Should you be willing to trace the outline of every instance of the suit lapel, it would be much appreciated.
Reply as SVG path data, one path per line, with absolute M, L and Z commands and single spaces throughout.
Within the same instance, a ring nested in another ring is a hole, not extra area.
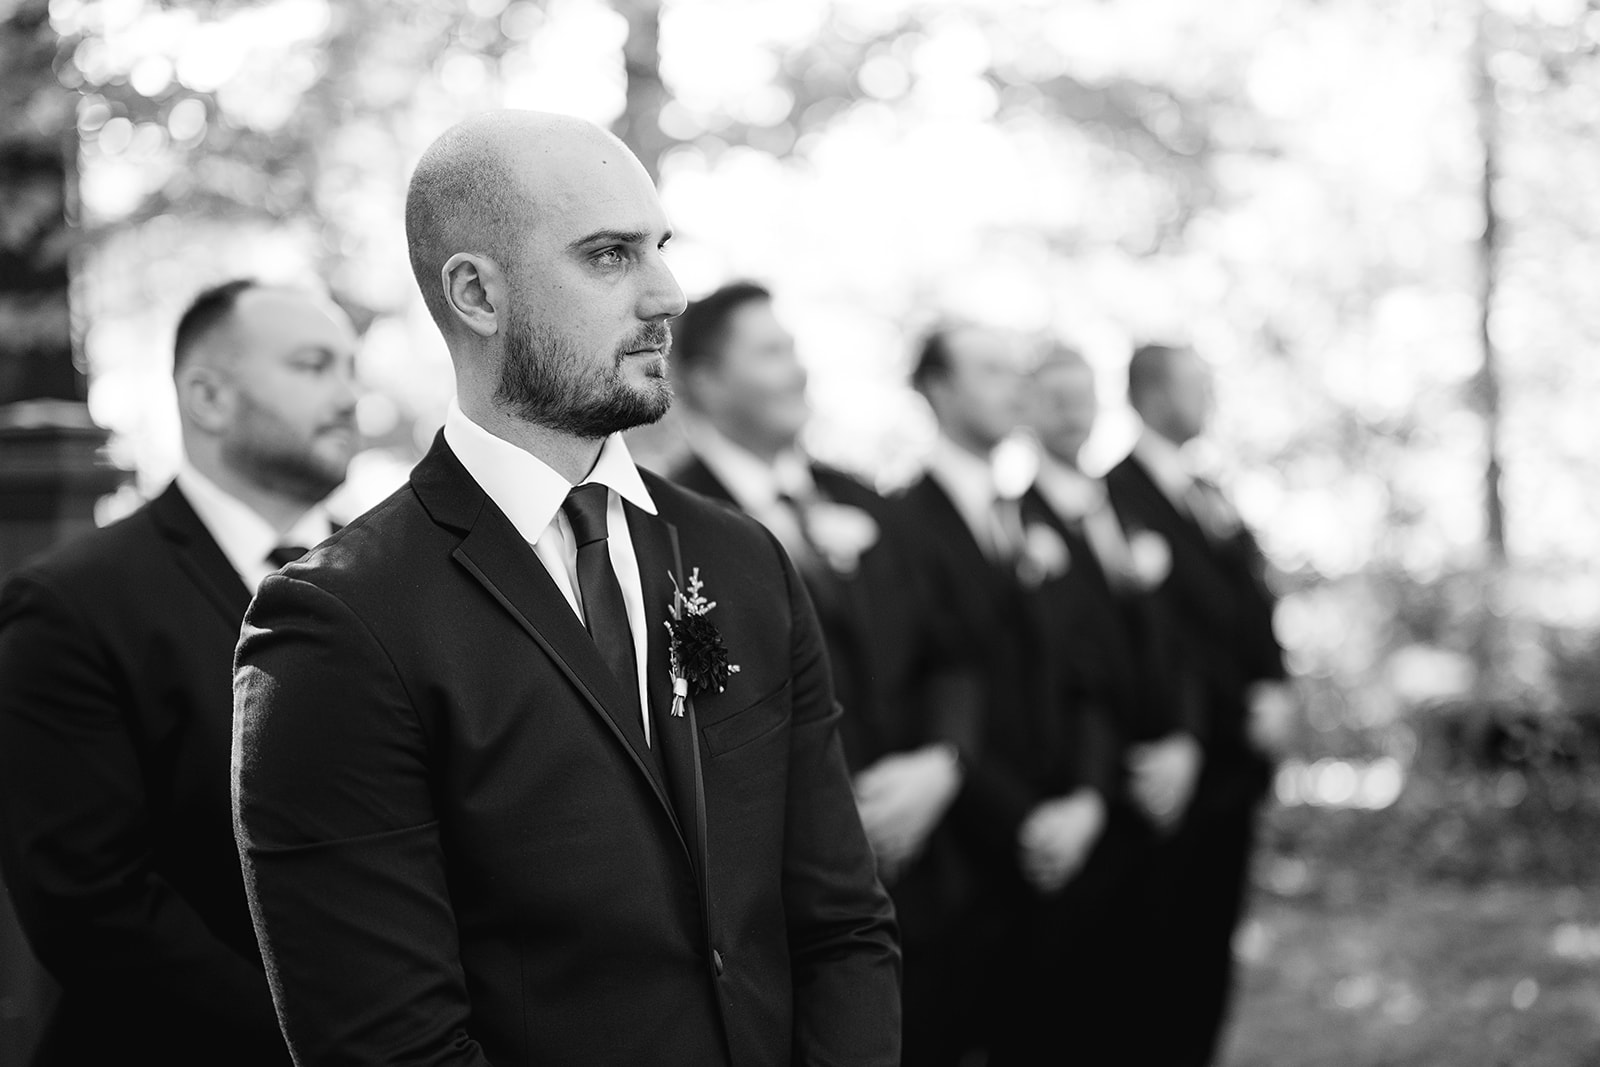
M 682 566 L 677 557 L 677 529 L 665 520 L 624 502 L 630 533 L 639 565 L 649 640 L 646 678 L 654 742 L 664 766 L 670 798 L 704 889 L 706 868 L 703 788 L 692 702 L 687 700 L 683 718 L 671 715 L 672 693 L 668 628 L 665 624 L 670 615 L 675 578 L 682 587 Z
M 234 569 L 211 533 L 174 482 L 149 505 L 150 513 L 161 533 L 171 546 L 179 565 L 217 610 L 227 624 L 237 629 L 251 600 L 251 592 L 240 575 Z
M 1139 460 L 1131 456 L 1126 461 L 1129 473 L 1147 500 L 1149 506 L 1165 516 L 1170 529 L 1180 533 L 1208 556 L 1215 555 L 1214 544 L 1193 516 L 1179 506 L 1162 490 L 1148 470 Z
M 441 432 L 430 452 L 412 473 L 412 488 L 435 521 L 466 534 L 452 556 L 486 589 L 564 673 L 608 732 L 625 748 L 676 826 L 678 821 L 651 755 L 636 746 L 622 716 L 636 714 L 586 630 L 532 549 L 446 446 Z

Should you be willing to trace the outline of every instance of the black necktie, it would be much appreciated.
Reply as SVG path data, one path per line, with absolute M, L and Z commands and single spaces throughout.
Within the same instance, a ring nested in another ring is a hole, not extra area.
M 562 506 L 571 526 L 577 546 L 577 574 L 586 627 L 605 661 L 616 677 L 629 714 L 623 727 L 637 744 L 646 744 L 638 700 L 639 683 L 634 645 L 621 588 L 610 558 L 607 537 L 608 488 L 598 483 L 587 483 L 571 489 Z
M 280 568 L 298 560 L 310 550 L 306 546 L 294 545 L 280 545 L 275 547 L 267 554 L 266 559 L 276 568 Z

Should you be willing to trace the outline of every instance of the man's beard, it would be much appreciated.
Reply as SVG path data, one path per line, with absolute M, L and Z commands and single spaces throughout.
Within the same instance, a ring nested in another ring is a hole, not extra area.
M 316 451 L 313 443 L 299 439 L 292 428 L 246 397 L 238 419 L 240 431 L 222 442 L 223 458 L 230 468 L 242 475 L 255 486 L 309 505 L 322 501 L 344 482 L 348 469 L 349 455 L 331 458 Z M 324 429 L 344 428 L 353 425 L 353 416 L 347 416 Z
M 664 360 L 671 343 L 671 332 L 664 322 L 649 322 L 615 352 L 609 365 L 591 365 L 571 343 L 543 324 L 535 325 L 520 317 L 510 325 L 495 400 L 510 407 L 521 419 L 554 431 L 585 439 L 601 439 L 613 433 L 658 421 L 671 406 L 673 392 L 665 376 Z M 641 386 L 630 385 L 621 371 L 628 351 L 657 346 L 663 352 L 649 380 Z

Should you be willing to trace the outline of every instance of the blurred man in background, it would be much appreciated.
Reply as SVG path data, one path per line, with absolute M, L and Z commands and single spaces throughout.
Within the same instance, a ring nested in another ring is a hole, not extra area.
M 671 475 L 674 481 L 757 517 L 782 541 L 803 577 L 823 627 L 837 697 L 843 709 L 841 732 L 863 823 L 897 907 L 903 941 L 912 947 L 908 968 L 921 969 L 927 946 L 942 937 L 960 906 L 959 860 L 942 821 L 960 785 L 950 755 L 978 718 L 979 683 L 967 652 L 923 605 L 902 539 L 884 498 L 851 476 L 805 457 L 797 441 L 809 415 L 803 371 L 790 333 L 775 314 L 769 291 L 752 283 L 737 281 L 695 302 L 674 322 L 673 365 L 692 453 Z M 906 979 L 913 1011 L 919 1009 L 920 973 Z M 918 1013 L 907 1020 L 908 1035 L 922 1032 L 930 1020 Z
M 1070 1033 L 1073 1050 L 1084 1063 L 1141 1062 L 1141 1034 L 1129 1034 L 1123 1025 L 1130 990 L 1139 989 L 1138 1003 L 1160 1015 L 1186 991 L 1163 987 L 1162 947 L 1145 936 L 1183 888 L 1182 873 L 1172 866 L 1172 836 L 1185 817 L 1201 765 L 1199 697 L 1178 653 L 1172 623 L 1153 594 L 1168 569 L 1163 545 L 1146 531 L 1128 530 L 1112 505 L 1104 482 L 1083 472 L 1078 459 L 1095 425 L 1098 408 L 1094 370 L 1077 351 L 1054 345 L 1034 369 L 1029 382 L 1027 422 L 1039 447 L 1039 469 L 1023 503 L 1025 515 L 1047 524 L 1066 544 L 1071 562 L 1056 593 L 1047 599 L 1061 640 L 1054 653 L 1070 663 L 1084 723 L 1107 728 L 1087 741 L 1110 749 L 1106 756 L 1117 767 L 1109 790 L 1108 826 L 1081 878 L 1043 904 L 1040 938 L 1056 947 L 1039 968 L 1036 994 L 1047 1001 L 1080 1006 Z M 1028 1039 L 1036 1047 L 1047 1047 L 1047 1030 Z
M 1066 558 L 1032 551 L 1015 495 L 1003 493 L 994 473 L 993 450 L 1017 428 L 1021 412 L 1024 352 L 1016 337 L 977 326 L 949 326 L 930 333 L 920 348 L 911 379 L 935 415 L 939 433 L 924 476 L 893 501 L 929 618 L 940 619 L 976 664 L 982 685 L 982 713 L 965 726 L 950 773 L 961 782 L 948 818 L 962 848 L 961 909 L 939 940 L 918 957 L 908 942 L 906 1005 L 920 1004 L 926 1024 L 916 1039 L 907 1031 L 907 1064 L 958 1063 L 970 1049 L 1002 1047 L 1019 1028 L 1016 1015 L 1032 952 L 1030 899 L 1058 889 L 1077 873 L 1099 831 L 1093 801 L 1052 804 L 1071 794 L 1072 740 L 1066 726 L 1064 689 L 1036 594 L 1037 587 L 1060 577 Z
M 342 482 L 355 449 L 354 332 L 338 308 L 306 293 L 240 280 L 205 291 L 185 311 L 177 330 L 173 364 L 185 459 L 173 484 L 138 512 L 21 568 L 0 592 L 0 862 L 29 943 L 63 990 L 35 1062 L 71 1065 L 118 1062 L 287 1064 L 246 902 L 230 816 L 231 671 L 241 619 L 259 581 L 332 531 L 321 501 Z
M 1273 630 L 1274 598 L 1265 581 L 1265 562 L 1250 532 L 1218 488 L 1198 474 L 1182 448 L 1204 431 L 1213 406 L 1209 368 L 1191 348 L 1150 345 L 1135 350 L 1129 364 L 1128 399 L 1144 425 L 1132 453 L 1106 476 L 1113 504 L 1126 521 L 1159 534 L 1170 552 L 1170 572 L 1159 586 L 1159 596 L 1178 622 L 1187 661 L 1198 670 L 1204 706 L 1205 760 L 1196 793 L 1178 836 L 1188 891 L 1169 915 L 1170 974 L 1186 992 L 1164 1032 L 1161 1063 L 1201 1066 L 1213 1060 L 1232 985 L 1232 934 L 1242 915 L 1256 811 L 1270 781 L 1270 754 L 1280 746 L 1291 708 L 1283 654 Z

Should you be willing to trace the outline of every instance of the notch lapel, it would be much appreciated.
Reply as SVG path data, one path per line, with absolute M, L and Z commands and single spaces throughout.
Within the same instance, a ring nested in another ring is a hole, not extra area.
M 624 501 L 624 508 L 640 571 L 648 635 L 647 684 L 654 742 L 663 760 L 670 796 L 695 864 L 704 894 L 706 865 L 703 787 L 692 699 L 686 699 L 683 718 L 671 716 L 672 694 L 668 627 L 674 590 L 674 578 L 682 588 L 682 567 L 677 548 L 677 530 L 673 525 Z
M 636 714 L 590 636 L 530 546 L 526 543 L 507 517 L 485 495 L 481 509 L 453 556 L 472 574 L 560 668 L 585 699 L 591 709 L 629 754 L 675 823 L 679 823 L 649 751 L 639 751 L 621 717 Z M 460 475 L 470 479 L 463 468 Z
M 148 505 L 150 513 L 161 533 L 172 547 L 178 564 L 216 609 L 229 627 L 237 629 L 252 598 L 251 591 L 229 561 L 214 537 L 174 482 Z

